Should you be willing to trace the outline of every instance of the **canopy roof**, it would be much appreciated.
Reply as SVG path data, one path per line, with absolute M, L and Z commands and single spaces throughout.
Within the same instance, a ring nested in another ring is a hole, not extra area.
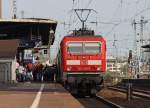
M 28 41 L 32 41 L 34 37 L 35 38 L 39 38 L 39 36 L 43 44 L 47 45 L 48 44 L 53 44 L 55 37 L 49 37 L 49 34 L 52 29 L 54 32 L 54 34 L 56 29 L 57 23 L 58 22 L 50 19 L 33 18 L 27 18 L 25 19 L 0 19 L 0 39 L 23 39 Z M 47 43 L 50 41 L 48 40 L 52 40 L 50 42 L 52 43 Z

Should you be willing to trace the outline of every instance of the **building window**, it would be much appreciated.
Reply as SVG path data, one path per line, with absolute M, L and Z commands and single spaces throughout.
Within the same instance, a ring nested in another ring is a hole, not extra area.
M 44 54 L 47 54 L 47 50 L 44 50 Z

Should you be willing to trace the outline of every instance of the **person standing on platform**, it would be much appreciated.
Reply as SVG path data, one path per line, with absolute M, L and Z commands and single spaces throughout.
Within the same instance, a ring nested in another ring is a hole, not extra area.
M 23 82 L 25 79 L 24 72 L 25 74 L 25 67 L 24 69 L 22 62 L 18 68 L 18 80 L 19 82 Z
M 32 75 L 33 68 L 33 64 L 32 63 L 28 63 L 27 66 L 27 80 L 30 81 L 33 79 L 33 73 Z
M 39 81 L 43 81 L 43 64 L 40 64 L 39 67 Z

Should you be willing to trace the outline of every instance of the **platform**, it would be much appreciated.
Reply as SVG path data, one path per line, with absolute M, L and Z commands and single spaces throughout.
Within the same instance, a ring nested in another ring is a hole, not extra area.
M 2 86 L 0 83 L 0 108 L 37 108 L 84 108 L 83 105 L 82 105 L 67 91 L 59 84 L 51 83 L 32 83 L 28 82 L 26 83 L 22 83 L 5 86 Z

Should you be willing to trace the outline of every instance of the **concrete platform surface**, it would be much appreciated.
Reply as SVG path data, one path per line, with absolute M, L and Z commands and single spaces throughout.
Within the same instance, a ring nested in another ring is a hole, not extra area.
M 84 108 L 83 105 L 82 105 L 67 91 L 59 84 L 51 83 L 33 83 L 28 82 L 24 83 L 19 83 L 14 85 L 10 85 L 10 83 L 7 87 L 7 85 L 0 84 L 0 108 Z

